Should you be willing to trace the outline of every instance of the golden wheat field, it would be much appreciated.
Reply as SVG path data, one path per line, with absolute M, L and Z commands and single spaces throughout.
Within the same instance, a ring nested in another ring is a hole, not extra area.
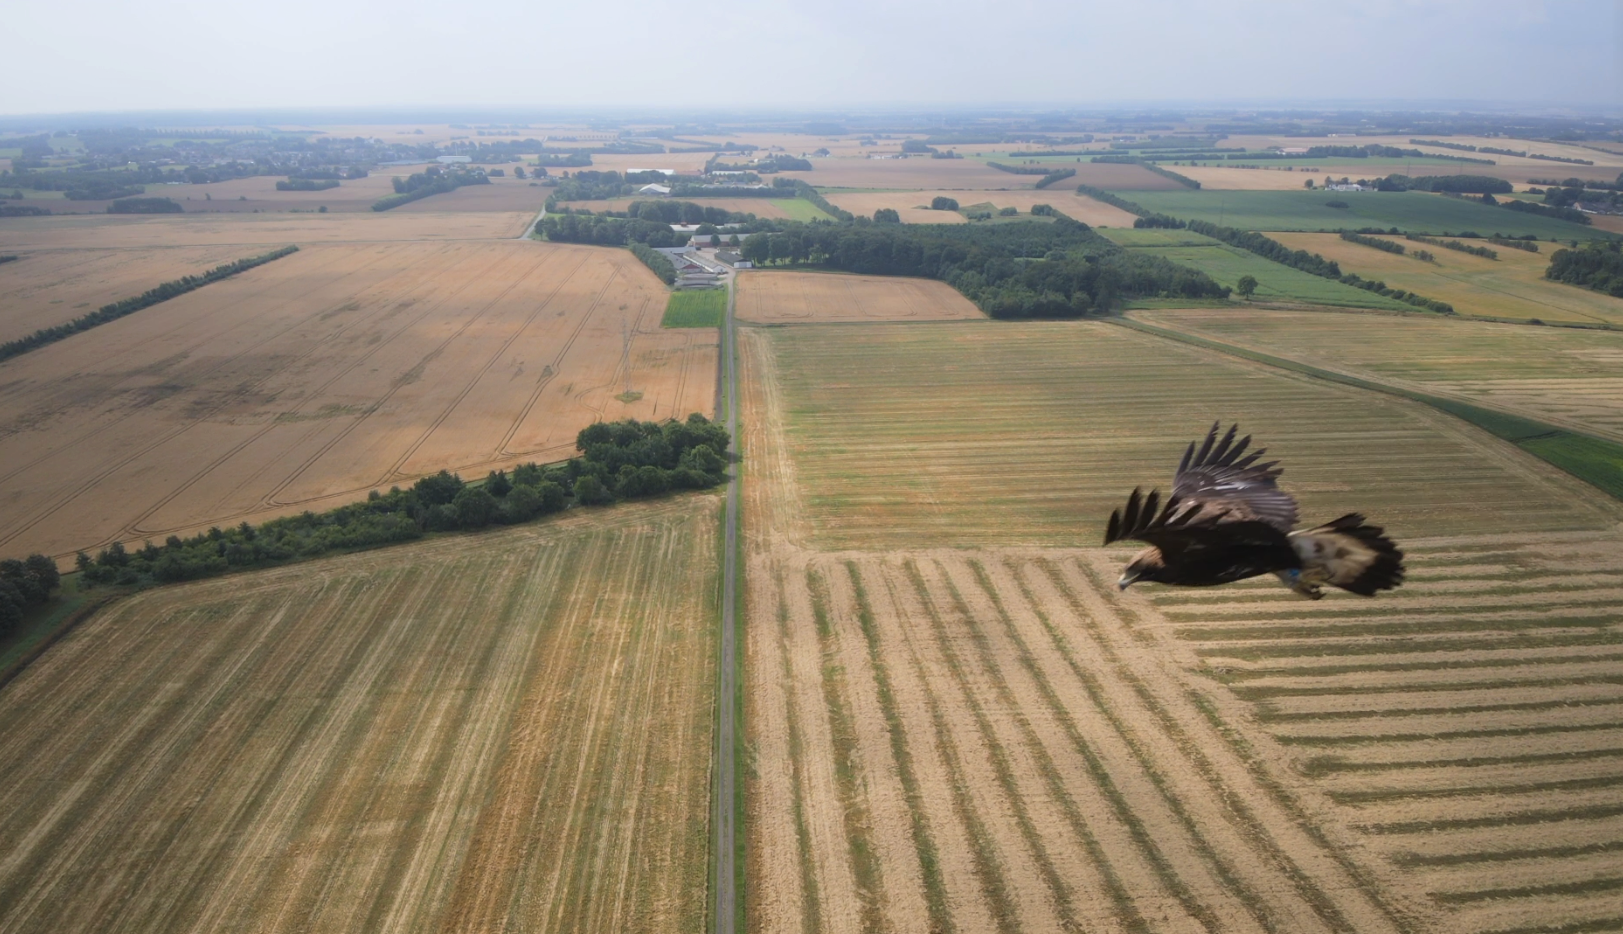
M 42 329 L 57 326 L 113 302 L 143 293 L 159 283 L 202 272 L 261 251 L 223 246 L 200 246 L 151 249 L 60 249 L 19 251 L 17 260 L 0 264 L 0 293 L 6 297 L 0 305 L 0 344 Z
M 576 432 L 592 422 L 629 417 L 660 419 L 714 411 L 717 343 L 715 332 L 660 329 L 667 290 L 625 250 L 517 241 L 318 245 L 0 365 L 0 550 L 72 556 L 73 551 L 344 503 L 442 469 L 478 474 L 524 462 L 572 457 Z
M 747 554 L 751 931 L 948 930 L 1518 932 L 1609 929 L 1623 923 L 1614 855 L 1623 844 L 1623 779 L 1616 745 L 1623 732 L 1623 638 L 1618 633 L 1623 507 L 1473 428 L 1414 404 L 1321 384 L 1095 323 L 1014 325 L 967 323 L 744 331 Z M 1183 444 L 1216 418 L 1237 418 L 1280 458 L 1308 519 L 1360 508 L 1388 526 L 1409 551 L 1410 583 L 1394 595 L 1303 601 L 1270 582 L 1196 591 L 1141 586 L 1119 595 L 1112 581 L 1130 548 L 1094 548 L 1105 518 L 1133 484 L 1167 483 Z
M 1156 325 L 1424 392 L 1454 396 L 1593 434 L 1623 440 L 1623 335 L 1609 332 L 1455 320 L 1423 315 L 1397 317 L 1325 312 L 1192 310 L 1134 312 L 1132 317 Z
M 983 314 L 959 292 L 939 281 L 907 278 L 770 270 L 742 272 L 737 279 L 736 316 L 742 321 L 760 324 L 962 320 L 984 318 Z
M 384 212 L 357 212 L 338 214 L 301 213 L 141 215 L 87 215 L 0 219 L 0 250 L 11 252 L 41 249 L 143 249 L 182 246 L 272 245 L 370 241 L 446 241 L 521 237 L 535 219 L 537 211 L 517 210 L 425 214 L 395 210 Z
M 84 622 L 0 694 L 0 932 L 395 932 L 696 930 L 704 922 L 715 644 L 717 497 L 689 496 L 657 504 L 624 506 L 476 536 L 460 536 L 133 595 Z

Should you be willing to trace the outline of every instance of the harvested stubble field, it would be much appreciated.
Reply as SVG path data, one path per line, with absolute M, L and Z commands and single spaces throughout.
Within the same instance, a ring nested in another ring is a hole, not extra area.
M 895 277 L 867 276 L 782 270 L 763 270 L 743 272 L 737 277 L 736 317 L 741 321 L 763 324 L 965 320 L 984 319 L 984 315 L 960 293 L 940 281 Z
M 21 259 L 0 265 L 0 295 L 6 296 L 0 306 L 0 344 L 41 329 L 57 326 L 109 303 L 140 294 L 160 283 L 203 272 L 252 254 L 226 245 L 147 249 L 63 249 L 19 251 Z
M 352 244 L 309 247 L 278 261 L 0 364 L 0 524 L 0 552 L 71 555 L 73 551 L 339 504 L 440 469 L 482 475 L 490 469 L 571 456 L 577 431 L 598 419 L 682 417 L 714 408 L 716 333 L 659 328 L 668 291 L 627 251 L 516 240 L 451 244 Z M 629 403 L 618 398 L 628 387 L 641 395 Z
M 0 694 L 0 932 L 172 932 L 693 931 L 704 923 L 714 674 L 717 498 L 693 495 L 658 504 L 627 506 L 504 531 L 449 538 L 210 582 L 164 588 L 125 599 L 84 622 Z
M 1411 253 L 1420 248 L 1434 254 L 1434 262 L 1423 262 L 1410 255 L 1395 254 L 1343 240 L 1336 234 L 1278 233 L 1272 236 L 1293 249 L 1305 249 L 1337 261 L 1346 270 L 1452 304 L 1459 314 L 1552 321 L 1623 324 L 1623 299 L 1546 279 L 1551 254 L 1561 246 L 1545 242 L 1536 253 L 1474 241 L 1499 253 L 1497 261 L 1398 237 L 1385 238 L 1402 245 Z
M 197 214 L 130 216 L 61 216 L 0 219 L 0 252 L 16 252 L 50 249 L 148 249 L 157 247 L 327 243 L 352 242 L 442 241 L 520 237 L 535 218 L 536 211 L 517 211 L 423 214 L 394 211 L 338 214 L 273 214 L 223 215 Z
M 1135 312 L 1133 316 L 1155 325 L 1427 393 L 1453 396 L 1602 436 L 1623 441 L 1623 333 L 1450 320 L 1420 315 L 1372 318 L 1365 315 L 1285 311 L 1181 310 L 1166 312 Z
M 752 931 L 958 930 L 1530 932 L 1600 918 L 1621 926 L 1614 853 L 1623 846 L 1623 779 L 1615 746 L 1623 735 L 1623 635 L 1617 633 L 1620 507 L 1485 435 L 1417 406 L 1320 385 L 1097 325 L 964 324 L 744 331 L 747 534 Z M 1313 518 L 1360 506 L 1387 523 L 1411 551 L 1412 581 L 1396 596 L 1299 601 L 1274 583 L 1198 592 L 1143 588 L 1118 597 L 1112 582 L 1128 550 L 1091 548 L 1103 519 L 1132 484 L 1167 480 L 1182 444 L 1215 414 L 1237 418 L 1287 461 L 1286 482 Z
M 1014 207 L 1028 215 L 1033 205 L 1047 203 L 1066 216 L 1092 226 L 1131 228 L 1136 217 L 1128 212 L 1077 193 L 1073 179 L 1069 185 L 1062 183 L 1048 189 L 991 192 L 985 191 L 855 192 L 829 191 L 826 195 L 832 203 L 854 214 L 871 217 L 878 208 L 896 209 L 904 223 L 934 224 L 939 223 L 965 223 L 965 218 L 957 212 L 929 210 L 928 206 L 935 197 L 944 196 L 958 200 L 963 207 L 988 201 L 997 208 Z

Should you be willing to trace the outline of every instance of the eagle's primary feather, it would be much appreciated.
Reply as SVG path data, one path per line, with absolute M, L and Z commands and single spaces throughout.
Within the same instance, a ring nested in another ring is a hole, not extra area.
M 1350 514 L 1320 527 L 1293 533 L 1298 515 L 1297 502 L 1275 483 L 1283 471 L 1274 461 L 1257 464 L 1265 449 L 1248 452 L 1251 437 L 1238 438 L 1237 424 L 1220 436 L 1220 424 L 1214 424 L 1202 443 L 1192 442 L 1185 451 L 1164 508 L 1157 490 L 1145 496 L 1135 488 L 1124 509 L 1111 513 L 1104 544 L 1131 538 L 1152 545 L 1127 565 L 1119 586 L 1142 580 L 1190 586 L 1210 586 L 1274 572 L 1296 592 L 1317 599 L 1324 583 L 1366 596 L 1398 586 L 1403 578 L 1402 553 L 1379 527 L 1368 525 L 1360 514 Z

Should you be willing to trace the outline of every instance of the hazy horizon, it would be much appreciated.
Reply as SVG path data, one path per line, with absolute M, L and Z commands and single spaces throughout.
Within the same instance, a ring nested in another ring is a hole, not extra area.
M 576 6 L 534 7 L 503 0 L 472 10 L 360 0 L 319 4 L 301 0 L 253 12 L 167 0 L 135 7 L 98 0 L 74 9 L 72 30 L 62 29 L 60 7 L 24 0 L 11 16 L 16 33 L 30 38 L 12 50 L 15 72 L 32 77 L 0 88 L 0 113 L 8 116 L 213 111 L 414 111 L 565 112 L 581 108 L 718 113 L 1029 108 L 1362 106 L 1371 108 L 1615 110 L 1623 106 L 1623 0 L 1382 0 L 1321 10 L 1266 0 L 1238 0 L 1220 6 L 1163 0 L 1124 5 L 1027 0 L 994 8 L 962 2 L 863 4 L 840 0 L 809 9 L 785 3 L 713 12 L 634 0 L 605 12 Z

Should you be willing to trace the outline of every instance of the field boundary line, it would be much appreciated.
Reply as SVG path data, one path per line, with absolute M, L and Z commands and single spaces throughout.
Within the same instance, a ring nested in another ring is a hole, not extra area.
M 738 840 L 736 820 L 743 806 L 737 783 L 738 729 L 740 679 L 736 632 L 737 609 L 740 593 L 737 583 L 740 547 L 740 483 L 741 463 L 738 434 L 738 391 L 734 284 L 729 280 L 727 308 L 722 330 L 720 370 L 726 406 L 725 424 L 733 445 L 732 468 L 725 494 L 720 646 L 717 685 L 716 761 L 713 813 L 714 869 L 712 930 L 717 934 L 735 934 L 744 905 L 738 895 L 742 862 L 737 860 Z

